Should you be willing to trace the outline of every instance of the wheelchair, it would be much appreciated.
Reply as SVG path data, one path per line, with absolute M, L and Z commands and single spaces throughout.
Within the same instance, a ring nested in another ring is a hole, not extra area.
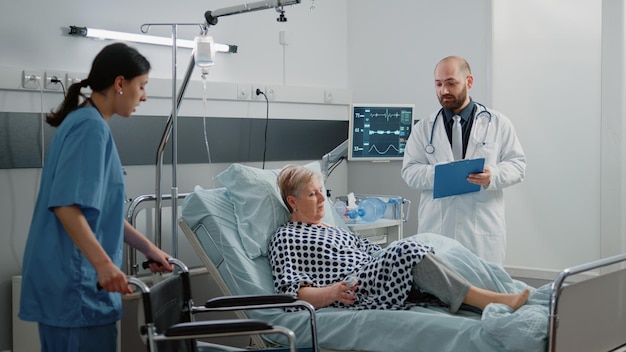
M 315 310 L 312 305 L 288 295 L 266 295 L 219 297 L 208 300 L 203 306 L 195 306 L 192 299 L 189 270 L 183 262 L 175 258 L 169 258 L 169 262 L 174 265 L 175 271 L 150 287 L 137 277 L 129 277 L 129 283 L 137 287 L 141 293 L 143 303 L 144 323 L 140 328 L 140 333 L 146 337 L 146 342 L 149 352 L 203 352 L 226 351 L 258 351 L 273 352 L 284 351 L 295 352 L 318 351 L 315 315 Z M 195 320 L 196 314 L 223 311 L 242 311 L 253 309 L 287 308 L 297 307 L 309 310 L 312 339 L 311 346 L 297 347 L 295 334 L 287 328 L 273 325 L 258 319 Z M 230 336 L 266 335 L 269 334 L 279 334 L 285 336 L 289 345 L 252 350 L 201 341 L 199 339 Z M 149 262 L 144 262 L 143 267 L 147 268 Z

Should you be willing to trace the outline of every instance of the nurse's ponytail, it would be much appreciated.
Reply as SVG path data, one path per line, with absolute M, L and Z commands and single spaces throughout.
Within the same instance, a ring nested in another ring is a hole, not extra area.
M 64 100 L 56 112 L 52 111 L 46 115 L 46 121 L 50 126 L 56 127 L 60 125 L 65 118 L 69 113 L 77 108 L 79 104 L 79 97 L 81 96 L 85 97 L 81 92 L 81 88 L 89 86 L 87 79 L 80 81 L 71 85 L 68 89 L 67 93 Z
M 81 103 L 80 97 L 87 98 L 81 92 L 82 88 L 90 87 L 93 92 L 103 93 L 112 86 L 117 77 L 121 76 L 129 80 L 141 75 L 148 73 L 151 67 L 147 59 L 135 49 L 123 43 L 113 43 L 102 49 L 99 54 L 95 57 L 89 74 L 87 78 L 70 86 L 64 100 L 56 111 L 51 111 L 46 117 L 46 122 L 54 127 L 59 126 L 70 112 L 78 108 Z

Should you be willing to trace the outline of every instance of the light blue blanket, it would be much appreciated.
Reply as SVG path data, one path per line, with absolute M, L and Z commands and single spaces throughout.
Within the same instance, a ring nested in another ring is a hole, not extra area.
M 494 304 L 488 305 L 481 315 L 465 311 L 452 315 L 444 308 L 428 307 L 414 307 L 409 310 L 396 311 L 388 310 L 355 310 L 327 308 L 317 310 L 316 315 L 320 346 L 334 350 L 399 352 L 404 351 L 462 351 L 467 352 L 544 351 L 546 346 L 549 285 L 536 289 L 532 287 L 529 303 L 514 312 L 504 305 Z M 246 255 L 237 231 L 237 220 L 225 189 L 205 190 L 198 189 L 184 201 L 182 216 L 191 227 L 202 226 L 195 231 L 209 257 L 214 262 L 233 295 L 265 294 L 274 293 L 270 266 L 267 257 L 262 256 L 251 259 Z M 474 285 L 501 292 L 518 292 L 529 286 L 513 279 L 502 269 L 479 259 L 456 241 L 434 234 L 419 234 L 409 238 L 435 247 L 436 254 L 448 262 Z M 299 346 L 311 343 L 307 312 L 286 313 L 281 309 L 248 312 L 250 317 L 266 320 L 293 330 L 297 337 Z

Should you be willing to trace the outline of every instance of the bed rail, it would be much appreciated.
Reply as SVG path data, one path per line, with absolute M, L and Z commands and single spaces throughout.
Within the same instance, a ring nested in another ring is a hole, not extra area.
M 131 203 L 129 204 L 126 215 L 126 219 L 134 228 L 136 225 L 136 218 L 140 211 L 147 209 L 157 209 L 156 214 L 159 214 L 162 206 L 160 202 L 161 200 L 166 201 L 170 201 L 171 206 L 172 195 L 168 194 L 164 194 L 159 197 L 155 194 L 147 194 L 145 195 L 141 195 L 133 199 Z M 137 275 L 139 266 L 138 267 L 136 256 L 136 250 L 127 246 L 126 247 L 125 259 L 127 275 Z M 159 248 L 162 248 L 161 238 L 160 234 L 156 233 L 153 240 L 154 244 Z M 183 199 L 190 193 L 179 193 L 176 199 Z M 146 205 L 145 202 L 153 202 L 153 205 Z
M 556 351 L 556 337 L 559 321 L 558 311 L 560 298 L 566 281 L 570 276 L 613 265 L 622 262 L 626 262 L 626 253 L 625 253 L 601 259 L 587 263 L 565 269 L 559 273 L 552 283 L 549 304 L 548 345 L 548 351 L 552 352 Z

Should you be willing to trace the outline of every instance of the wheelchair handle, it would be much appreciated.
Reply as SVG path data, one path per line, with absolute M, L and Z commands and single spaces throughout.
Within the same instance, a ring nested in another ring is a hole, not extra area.
M 187 266 L 181 261 L 175 258 L 167 258 L 168 262 L 177 266 L 184 272 L 188 272 L 189 270 Z M 160 268 L 163 264 L 152 259 L 149 259 L 143 262 L 142 263 L 142 268 L 144 269 L 148 269 L 150 265 L 150 264 L 157 263 Z M 143 290 L 142 286 L 137 284 L 135 280 L 131 280 L 134 278 L 129 276 L 128 280 L 129 282 L 134 284 L 138 286 Z M 97 289 L 97 290 L 101 290 L 103 286 L 101 286 L 98 281 L 96 285 Z

